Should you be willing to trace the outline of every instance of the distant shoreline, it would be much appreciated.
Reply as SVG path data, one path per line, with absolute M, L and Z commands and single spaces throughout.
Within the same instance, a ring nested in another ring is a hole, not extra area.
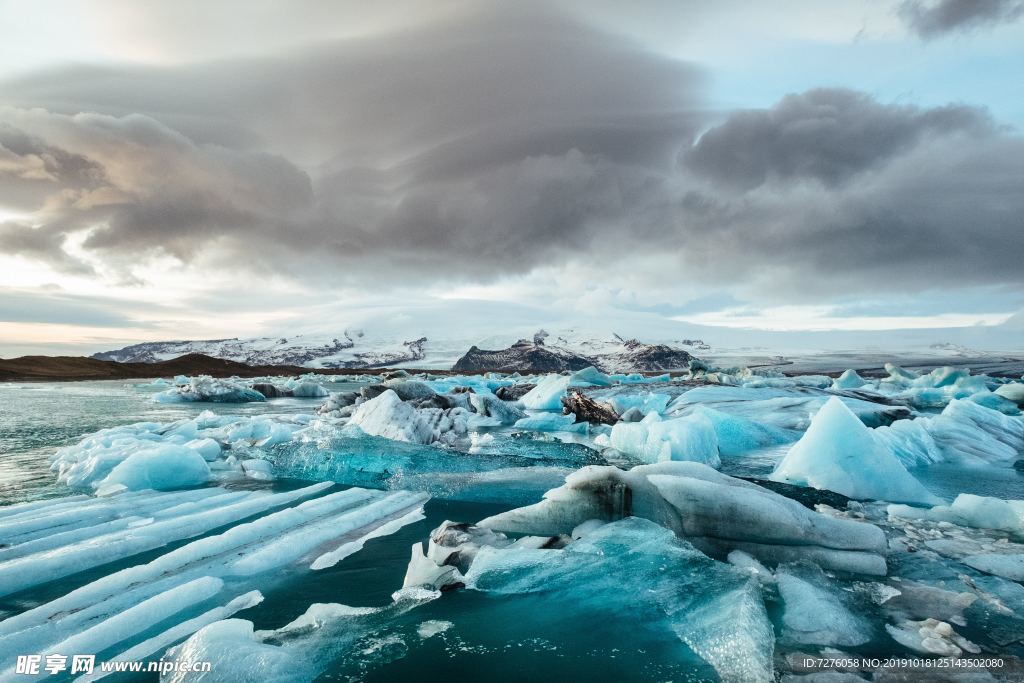
M 217 377 L 231 377 L 296 376 L 309 373 L 341 376 L 382 375 L 400 370 L 415 374 L 453 375 L 464 374 L 449 369 L 397 367 L 353 368 L 314 368 L 292 365 L 252 365 L 202 354 L 189 354 L 173 359 L 151 363 L 128 363 L 73 356 L 26 356 L 10 359 L 0 359 L 0 382 L 45 382 L 140 379 L 163 377 L 206 375 Z M 757 363 L 748 367 L 774 368 L 788 376 L 819 374 L 836 377 L 850 367 L 866 377 L 886 376 L 882 365 L 823 354 L 819 362 L 809 362 L 805 359 L 775 363 Z M 944 365 L 968 367 L 975 373 L 984 372 L 992 376 L 1019 378 L 1024 369 L 1024 361 L 1016 358 L 975 358 L 952 357 L 921 359 L 904 358 L 904 367 L 925 371 Z M 676 377 L 687 373 L 681 369 L 670 371 L 655 371 L 638 373 L 648 376 L 667 374 Z M 900 354 L 893 354 L 891 361 L 901 362 Z M 729 359 L 722 358 L 722 365 L 730 365 Z

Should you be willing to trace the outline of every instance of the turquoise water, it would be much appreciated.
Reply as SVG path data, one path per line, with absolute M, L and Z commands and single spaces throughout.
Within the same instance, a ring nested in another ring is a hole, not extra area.
M 322 642 L 321 681 L 416 681 L 438 679 L 544 681 L 554 679 L 604 681 L 716 681 L 716 674 L 660 622 L 660 615 L 639 612 L 626 596 L 619 600 L 559 598 L 546 593 L 506 596 L 463 590 L 453 591 L 366 631 L 329 633 Z M 280 399 L 250 404 L 154 403 L 151 396 L 164 388 L 143 386 L 143 382 L 106 381 L 73 383 L 0 384 L 0 505 L 73 493 L 56 481 L 48 466 L 55 450 L 99 429 L 143 421 L 166 422 L 193 417 L 206 409 L 225 415 L 313 413 L 323 399 Z M 533 500 L 521 500 L 522 490 L 505 487 L 509 499 L 500 503 L 462 502 L 433 499 L 425 506 L 425 519 L 370 542 L 360 551 L 331 568 L 317 571 L 295 568 L 260 589 L 266 600 L 234 617 L 252 621 L 257 630 L 274 630 L 294 620 L 315 603 L 338 603 L 358 607 L 383 607 L 392 603 L 392 593 L 401 587 L 413 544 L 422 542 L 445 520 L 472 522 Z M 935 466 L 914 473 L 935 492 L 951 497 L 963 491 L 1006 498 L 1024 498 L 1024 475 L 1013 469 L 966 470 L 947 466 Z M 322 452 L 291 472 L 312 479 L 334 479 L 331 460 L 348 461 L 357 456 L 345 448 L 362 448 L 358 457 L 373 462 L 367 453 L 391 462 L 407 456 L 422 461 L 469 455 L 375 439 L 369 452 L 365 440 L 340 440 L 325 447 L 309 446 Z M 30 609 L 123 568 L 140 564 L 197 539 L 191 538 L 0 599 L 0 619 Z M 565 466 L 579 467 L 594 453 L 577 445 L 510 437 L 506 428 L 485 451 L 471 456 L 482 463 L 491 457 L 514 463 L 547 459 Z M 723 470 L 738 475 L 765 476 L 789 447 L 784 445 L 723 460 Z M 282 477 L 270 484 L 248 481 L 229 485 L 284 490 L 308 485 L 308 480 Z M 862 651 L 881 656 L 894 653 L 892 642 L 879 632 Z M 422 634 L 425 621 L 443 625 L 436 634 Z M 779 607 L 769 598 L 767 607 L 778 628 Z M 162 624 L 136 635 L 141 639 L 160 633 Z M 623 594 L 646 589 L 639 579 L 636 586 L 623 585 Z M 156 680 L 156 675 L 138 675 L 120 680 Z M 338 392 L 358 385 L 340 383 L 330 388 Z M 462 466 L 473 471 L 481 464 L 467 460 Z M 206 536 L 222 533 L 223 529 L 211 529 Z M 373 486 L 375 479 L 369 476 L 363 485 Z

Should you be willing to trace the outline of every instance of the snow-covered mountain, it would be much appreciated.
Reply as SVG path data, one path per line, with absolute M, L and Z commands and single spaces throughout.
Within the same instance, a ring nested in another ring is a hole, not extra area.
M 555 312 L 507 302 L 448 300 L 429 306 L 376 308 L 363 313 L 325 311 L 320 317 L 265 336 L 224 339 L 145 342 L 95 354 L 96 358 L 126 362 L 155 362 L 194 352 L 252 364 L 290 364 L 316 368 L 346 367 L 369 368 L 386 366 L 449 369 L 472 347 L 498 352 L 545 330 L 544 346 L 587 357 L 624 358 L 617 367 L 626 371 L 631 352 L 628 344 L 663 345 L 706 359 L 739 364 L 770 362 L 778 356 L 797 357 L 823 353 L 914 354 L 925 358 L 1023 352 L 1020 333 L 1011 326 L 851 332 L 778 332 L 697 325 L 650 313 L 626 312 L 598 317 L 578 312 Z

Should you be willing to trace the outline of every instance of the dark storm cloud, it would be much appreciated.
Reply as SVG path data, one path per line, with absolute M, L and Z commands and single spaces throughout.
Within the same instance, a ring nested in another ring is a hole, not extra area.
M 380 286 L 486 280 L 573 261 L 610 273 L 622 257 L 678 256 L 666 280 L 748 285 L 765 294 L 784 291 L 807 297 L 888 287 L 933 288 L 940 282 L 1023 285 L 1018 256 L 1024 252 L 1024 143 L 1018 134 L 998 127 L 983 110 L 957 105 L 929 108 L 883 103 L 864 93 L 832 89 L 789 95 L 769 109 L 734 112 L 696 138 L 712 121 L 701 96 L 703 75 L 693 66 L 655 54 L 624 38 L 607 35 L 537 3 L 471 4 L 466 11 L 395 33 L 330 43 L 300 53 L 161 68 L 83 67 L 50 71 L 0 85 L 9 108 L 0 111 L 9 138 L 35 141 L 1 157 L 0 184 L 33 182 L 48 188 L 35 228 L 11 228 L 0 248 L 60 262 L 64 235 L 93 225 L 82 246 L 99 259 L 126 265 L 157 252 L 231 269 L 240 279 L 266 273 Z M 40 150 L 75 164 L 43 162 Z
M 109 181 L 102 189 L 63 200 L 62 220 L 84 209 L 105 224 L 85 241 L 85 247 L 107 253 L 140 254 L 158 248 L 187 259 L 201 247 L 229 248 L 249 263 L 283 268 L 282 249 L 347 273 L 352 268 L 391 267 L 393 276 L 414 277 L 436 268 L 438 258 L 457 258 L 459 273 L 476 275 L 525 270 L 596 241 L 610 222 L 628 225 L 639 198 L 664 183 L 679 145 L 688 144 L 697 128 L 701 75 L 692 66 L 649 53 L 635 43 L 598 32 L 537 3 L 475 6 L 459 17 L 376 38 L 329 44 L 291 56 L 158 69 L 76 68 L 37 74 L 6 86 L 19 108 L 7 124 L 100 165 Z M 300 167 L 314 176 L 311 187 L 304 184 Z
M 923 137 L 965 131 L 986 134 L 991 132 L 993 125 L 984 111 L 964 106 L 950 106 L 923 110 L 915 107 L 881 104 L 867 94 L 844 89 L 819 89 L 785 97 L 772 109 L 745 111 L 732 114 L 726 122 L 708 131 L 684 156 L 685 163 L 700 174 L 743 189 L 753 189 L 769 180 L 786 181 L 814 179 L 829 187 L 839 185 L 859 173 L 877 168 L 920 142 Z
M 1024 0 L 907 0 L 900 5 L 899 11 L 900 15 L 912 30 L 923 38 L 928 39 L 947 33 L 979 27 L 985 25 L 1011 22 L 1020 18 L 1024 12 Z

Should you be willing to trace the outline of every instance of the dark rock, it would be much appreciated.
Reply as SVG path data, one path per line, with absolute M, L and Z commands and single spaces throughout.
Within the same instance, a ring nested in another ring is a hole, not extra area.
M 561 399 L 564 414 L 575 414 L 577 422 L 584 422 L 613 425 L 619 421 L 619 416 L 612 407 L 607 404 L 598 402 L 579 391 L 572 391 Z
M 253 389 L 261 394 L 266 398 L 289 397 L 293 395 L 293 392 L 289 390 L 280 388 L 270 383 L 256 383 L 252 385 Z
M 474 388 L 467 386 L 458 386 L 451 389 L 449 393 L 453 394 L 468 393 L 475 393 Z
M 388 387 L 382 384 L 377 384 L 373 385 L 368 385 L 360 388 L 359 392 L 361 397 L 367 400 L 375 398 L 388 390 Z
M 500 399 L 506 401 L 516 401 L 533 389 L 537 385 L 528 383 L 523 383 L 500 387 L 493 393 Z
M 565 350 L 537 344 L 529 340 L 520 340 L 507 349 L 497 350 L 483 350 L 473 345 L 466 354 L 459 359 L 453 367 L 455 372 L 482 372 L 487 371 L 510 372 L 544 373 L 581 370 L 593 364 L 592 360 L 584 356 Z
M 592 366 L 604 372 L 657 372 L 687 368 L 693 358 L 688 352 L 661 344 L 646 344 L 634 339 L 626 340 L 616 337 L 621 350 L 611 353 L 589 356 L 559 346 L 546 344 L 547 334 L 538 333 L 533 340 L 522 339 L 506 349 L 496 350 L 484 350 L 474 346 L 454 365 L 453 370 L 460 372 L 479 372 L 488 371 L 538 373 L 577 371 Z
M 839 510 L 846 509 L 851 498 L 829 490 L 798 486 L 781 482 L 763 479 L 746 477 L 738 477 L 796 501 L 813 511 L 816 505 L 824 504 Z
M 598 358 L 596 367 L 617 367 L 623 370 L 635 372 L 652 372 L 676 370 L 688 368 L 693 356 L 686 351 L 661 344 L 646 344 L 635 339 L 623 341 L 624 351 L 604 359 Z

